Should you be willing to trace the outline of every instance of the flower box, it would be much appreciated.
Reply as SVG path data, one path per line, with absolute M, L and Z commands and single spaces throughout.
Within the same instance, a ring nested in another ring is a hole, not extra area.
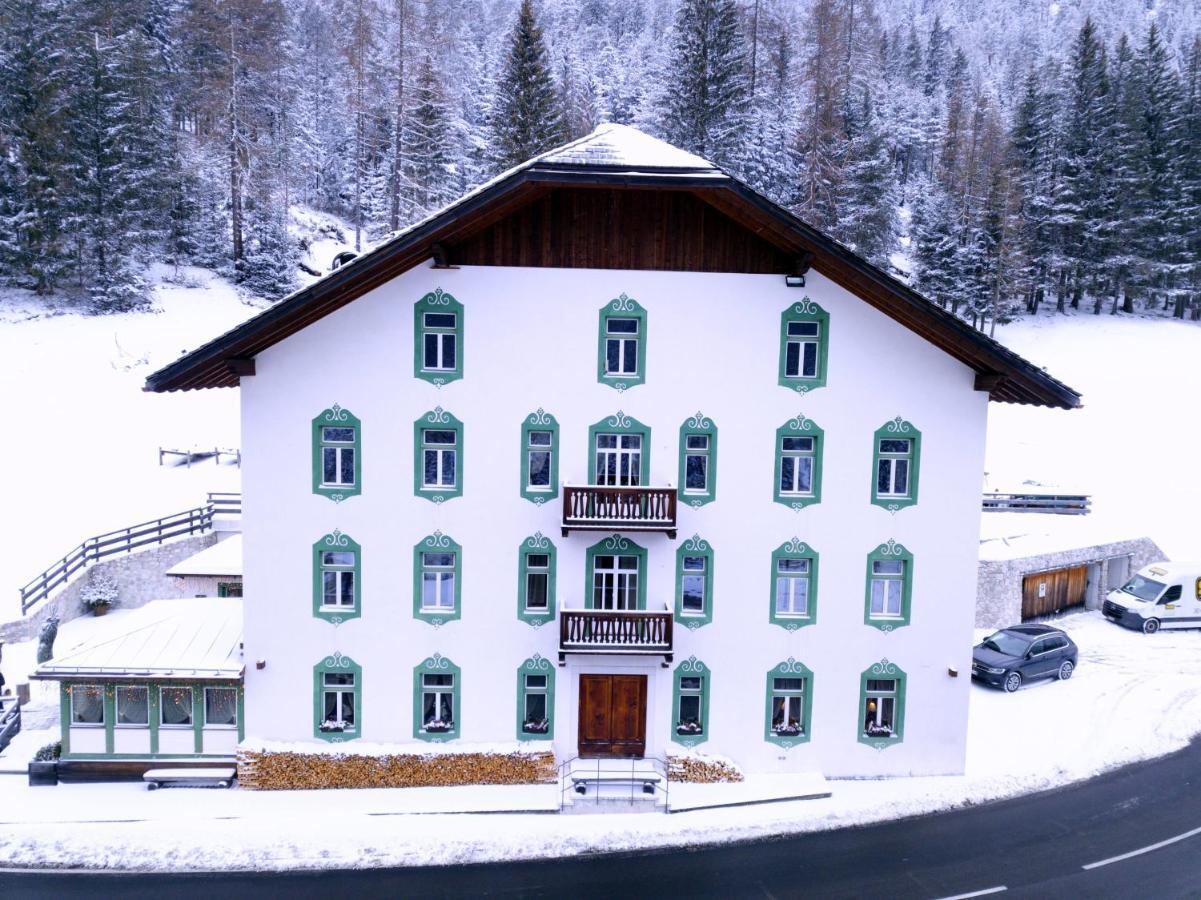
M 523 723 L 522 729 L 524 733 L 537 734 L 544 734 L 549 732 L 549 721 L 546 719 L 539 720 L 529 720 Z
M 428 733 L 445 733 L 450 731 L 454 728 L 454 723 L 449 721 L 435 720 L 424 723 L 423 729 Z
M 786 725 L 781 725 L 773 726 L 772 731 L 776 736 L 787 737 L 800 736 L 803 732 L 803 728 L 798 724 L 790 724 Z
M 697 735 L 702 733 L 703 729 L 699 723 L 694 721 L 677 722 L 676 730 L 678 735 Z

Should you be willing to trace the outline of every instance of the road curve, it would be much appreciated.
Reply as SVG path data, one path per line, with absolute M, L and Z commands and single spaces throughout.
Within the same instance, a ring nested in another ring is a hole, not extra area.
M 864 827 L 699 849 L 444 868 L 208 874 L 0 871 L 0 898 L 200 898 L 285 897 L 289 900 L 338 897 L 439 898 L 473 897 L 596 898 L 676 897 L 703 898 L 939 898 L 975 896 L 1003 898 L 1201 898 L 1201 740 L 1164 758 L 1123 768 L 1075 786 L 956 811 Z

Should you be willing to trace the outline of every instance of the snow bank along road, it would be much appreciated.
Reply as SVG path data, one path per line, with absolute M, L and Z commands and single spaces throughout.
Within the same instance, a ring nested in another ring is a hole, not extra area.
M 775 840 L 637 855 L 596 855 L 555 861 L 402 869 L 217 874 L 0 871 L 0 896 L 13 900 L 38 897 L 209 898 L 217 893 L 224 898 L 288 896 L 289 900 L 335 896 L 407 898 L 489 896 L 548 898 L 718 897 L 899 898 L 1001 897 L 1183 898 L 1201 895 L 1201 791 L 1196 789 L 1201 765 L 1201 741 L 1157 761 L 1132 765 L 1069 788 L 932 816 Z

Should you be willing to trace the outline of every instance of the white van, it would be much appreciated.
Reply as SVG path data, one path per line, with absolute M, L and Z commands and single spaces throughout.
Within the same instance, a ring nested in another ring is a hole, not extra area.
M 1142 568 L 1120 588 L 1109 593 L 1102 607 L 1103 614 L 1118 624 L 1152 634 L 1162 628 L 1201 628 L 1201 563 L 1180 563 L 1158 562 Z

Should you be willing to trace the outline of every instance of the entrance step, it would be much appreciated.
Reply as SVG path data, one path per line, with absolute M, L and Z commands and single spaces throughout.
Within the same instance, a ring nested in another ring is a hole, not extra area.
M 563 801 L 563 812 L 585 813 L 602 812 L 624 813 L 666 811 L 667 778 L 666 769 L 662 762 L 652 759 L 578 759 L 562 770 L 560 784 Z

